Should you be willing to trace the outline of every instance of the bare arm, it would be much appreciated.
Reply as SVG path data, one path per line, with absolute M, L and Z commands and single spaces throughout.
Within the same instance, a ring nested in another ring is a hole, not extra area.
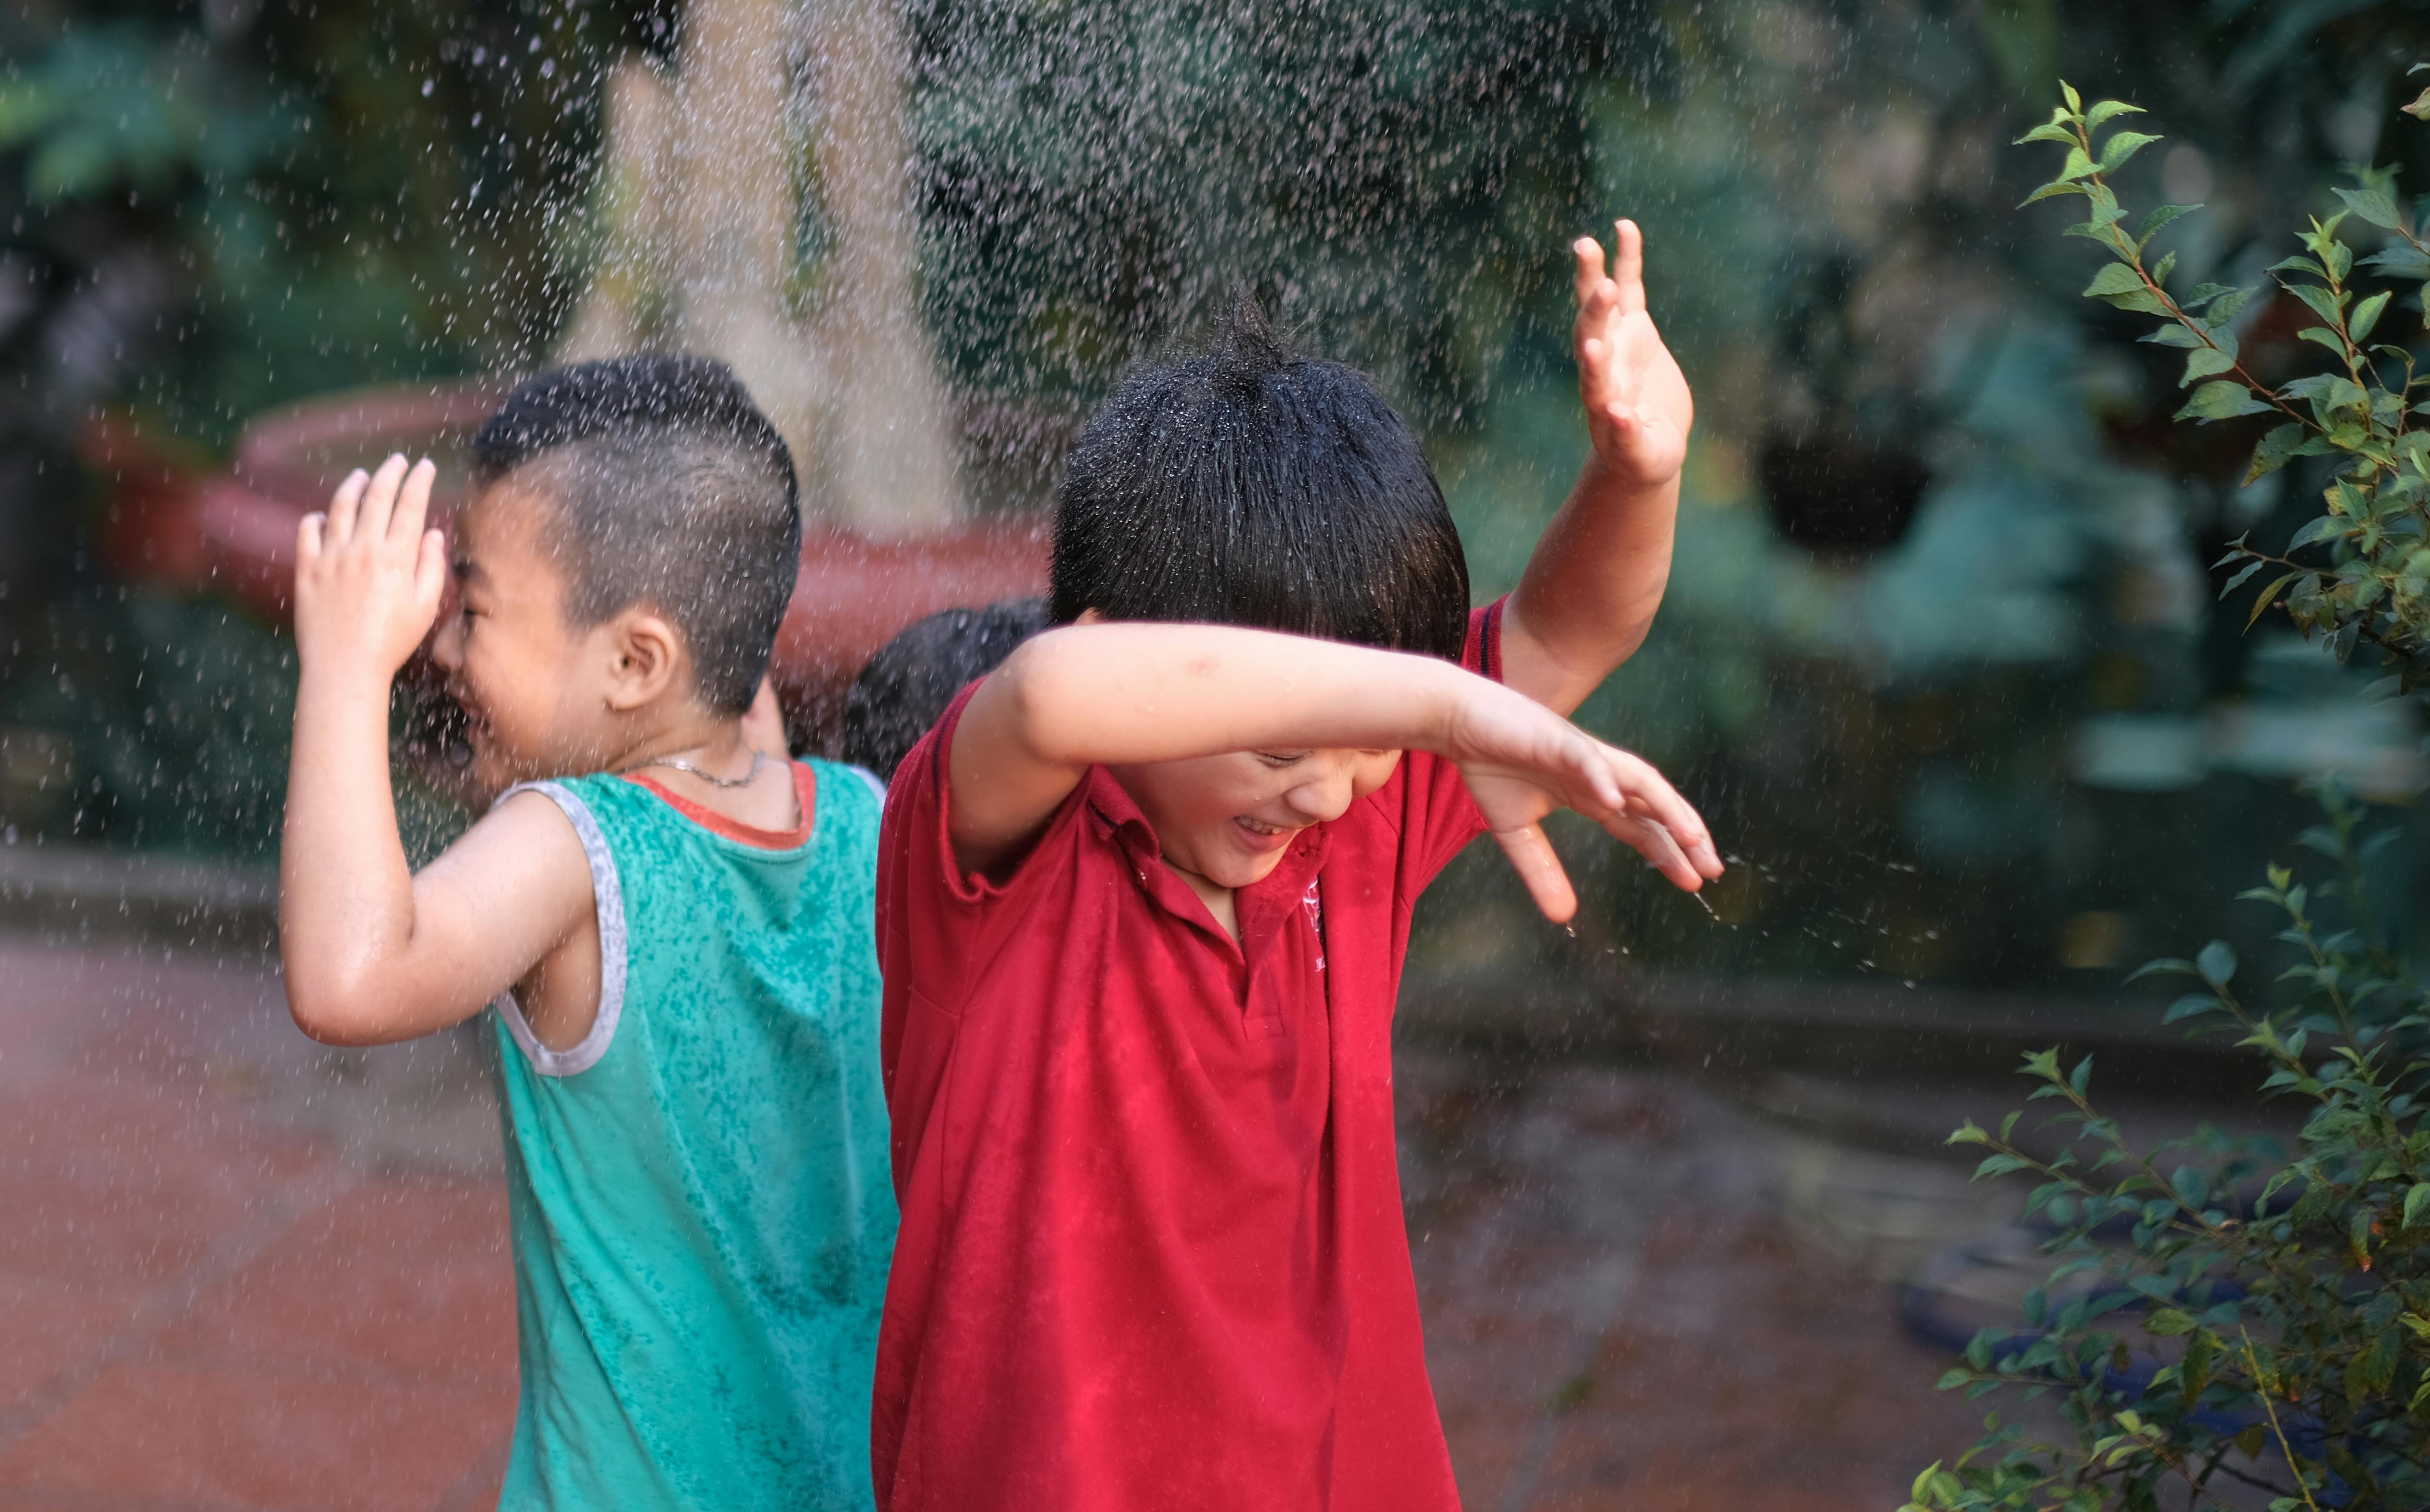
M 1574 337 L 1582 397 L 1593 449 L 1568 501 L 1539 544 L 1505 617 L 1503 646 L 1505 681 L 1560 713 L 1572 711 L 1643 641 L 1662 596 L 1671 564 L 1682 462 L 1694 414 L 1690 391 L 1645 309 L 1641 232 L 1623 220 L 1617 224 L 1615 266 L 1606 277 L 1601 244 L 1583 237 L 1574 246 L 1578 312 Z
M 1437 658 L 1226 626 L 1122 623 L 1067 627 L 1026 641 L 966 705 L 949 754 L 951 836 L 959 866 L 988 872 L 1022 852 L 1093 764 L 1147 763 L 1243 750 L 1326 748 L 1433 750 L 1458 761 L 1498 837 L 1547 912 L 1565 919 L 1575 904 L 1537 822 L 1555 807 L 1569 806 L 1594 818 L 1690 890 L 1720 870 L 1701 819 L 1647 763 L 1589 738 L 1531 699 Z
M 300 528 L 295 615 L 301 671 L 281 865 L 280 932 L 289 1004 L 300 1027 L 329 1043 L 378 1043 L 415 1037 L 465 1019 L 524 973 L 583 920 L 591 901 L 588 865 L 570 825 L 537 794 L 508 805 L 485 820 L 417 879 L 410 872 L 395 820 L 389 764 L 388 710 L 391 680 L 436 616 L 443 567 L 439 532 L 424 528 L 432 472 L 426 461 L 407 474 L 403 457 L 392 457 L 373 479 L 357 473 L 341 487 L 326 516 L 310 516 Z

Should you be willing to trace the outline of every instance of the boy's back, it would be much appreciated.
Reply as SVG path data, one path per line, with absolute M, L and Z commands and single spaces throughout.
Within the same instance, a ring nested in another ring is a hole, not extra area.
M 444 535 L 427 526 L 432 464 L 355 473 L 299 531 L 296 600 L 299 683 L 279 905 L 287 989 L 297 1024 L 327 1043 L 378 1044 L 417 1038 L 497 1007 L 519 1298 L 523 1394 L 505 1504 L 713 1512 L 766 1506 L 857 1509 L 870 1503 L 866 1431 L 877 1316 L 895 1215 L 885 1171 L 872 901 L 877 804 L 874 782 L 849 768 L 786 761 L 753 711 L 800 557 L 798 490 L 785 443 L 722 363 L 645 354 L 550 371 L 522 382 L 473 439 L 474 491 Z M 503 798 L 420 872 L 410 869 L 395 822 L 386 727 L 394 675 L 435 625 L 428 654 L 465 712 L 469 787 Z
M 790 834 L 745 829 L 636 780 L 605 775 L 539 784 L 583 837 L 598 901 L 603 969 L 599 1011 L 588 1036 L 562 1053 L 540 1046 L 508 997 L 497 1011 L 524 1361 L 528 1365 L 504 1499 L 507 1505 L 777 1507 L 866 1505 L 870 1497 L 864 1422 L 874 1335 L 896 1220 L 885 1163 L 887 1115 L 864 1069 L 877 1052 L 877 984 L 868 950 L 878 801 L 857 770 L 821 763 L 795 767 L 805 827 Z

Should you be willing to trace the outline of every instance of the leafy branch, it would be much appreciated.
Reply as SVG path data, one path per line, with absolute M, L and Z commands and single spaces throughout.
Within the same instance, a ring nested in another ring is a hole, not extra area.
M 2240 540 L 2218 566 L 2239 568 L 2221 591 L 2223 598 L 2270 567 L 2281 569 L 2257 593 L 2247 625 L 2274 604 L 2307 636 L 2323 633 L 2340 661 L 2366 640 L 2395 663 L 2408 692 L 2430 676 L 2430 433 L 2412 424 L 2430 406 L 2413 400 L 2430 382 L 2406 346 L 2375 340 L 2397 289 L 2363 293 L 2354 286 L 2356 258 L 2340 234 L 2351 217 L 2380 229 L 2386 245 L 2359 262 L 2382 279 L 2430 285 L 2430 223 L 2419 222 L 2397 196 L 2390 170 L 2355 170 L 2355 186 L 2335 190 L 2346 208 L 2297 233 L 2300 250 L 2268 269 L 2281 296 L 2298 302 L 2316 321 L 2296 336 L 2330 355 L 2332 367 L 2272 387 L 2248 367 L 2237 323 L 2264 287 L 2200 282 L 2180 296 L 2169 288 L 2178 258 L 2173 250 L 2148 263 L 2145 255 L 2160 230 L 2202 207 L 2166 204 L 2149 212 L 2131 235 L 2111 176 L 2160 136 L 2108 125 L 2141 108 L 2116 99 L 2086 105 L 2072 86 L 2062 85 L 2063 104 L 2018 141 L 2064 146 L 2061 173 L 2024 202 L 2072 194 L 2087 199 L 2091 213 L 2065 233 L 2093 241 L 2111 257 L 2084 291 L 2085 295 L 2163 322 L 2142 340 L 2187 352 L 2180 386 L 2193 390 L 2175 418 L 2205 424 L 2272 413 L 2282 421 L 2257 441 L 2243 479 L 2247 486 L 2304 457 L 2332 457 L 2322 514 L 2297 530 L 2280 554 L 2258 551 Z M 2307 548 L 2326 553 L 2326 564 L 2295 560 Z

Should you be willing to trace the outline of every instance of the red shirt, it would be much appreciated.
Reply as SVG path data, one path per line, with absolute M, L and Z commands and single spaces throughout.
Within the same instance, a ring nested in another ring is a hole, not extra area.
M 1413 1512 L 1458 1504 L 1426 1367 L 1397 1174 L 1389 1032 L 1416 897 L 1483 821 L 1452 763 L 1410 751 L 1382 788 L 1294 841 L 1268 878 L 1237 893 L 1238 942 L 1158 858 L 1157 839 L 1127 793 L 1094 767 L 1001 886 L 961 874 L 950 852 L 946 758 L 968 689 L 895 774 L 883 823 L 876 908 L 885 996 L 883 1055 L 902 1224 L 880 1332 L 872 1434 L 875 1493 L 885 1512 L 1130 1512 L 1183 1508 Z M 1498 605 L 1473 616 L 1465 665 L 1498 673 Z

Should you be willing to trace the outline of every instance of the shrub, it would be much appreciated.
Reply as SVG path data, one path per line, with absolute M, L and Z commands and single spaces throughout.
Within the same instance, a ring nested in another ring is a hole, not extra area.
M 2324 785 L 2325 822 L 2299 838 L 2330 864 L 2317 879 L 2272 866 L 2264 886 L 2241 895 L 2284 913 L 2292 960 L 2268 989 L 2238 987 L 2239 961 L 2223 941 L 2142 971 L 2194 979 L 2166 1017 L 2234 1035 L 2266 1065 L 2265 1093 L 2300 1100 L 2305 1115 L 2292 1157 L 2266 1138 L 2231 1138 L 2212 1129 L 2144 1153 L 2089 1098 L 2090 1059 L 2064 1071 L 2055 1050 L 2027 1057 L 2034 1099 L 2056 1099 L 2063 1149 L 2039 1155 L 2019 1143 L 2013 1112 L 1993 1132 L 1968 1122 L 1950 1140 L 1987 1148 L 1977 1177 L 2036 1177 L 2028 1207 L 2052 1224 L 2056 1271 L 2026 1300 L 2021 1327 L 1982 1331 L 1942 1388 L 2056 1399 L 2071 1435 L 2036 1437 L 1994 1413 L 1976 1447 L 1918 1476 L 1907 1511 L 2226 1504 L 2237 1485 L 2266 1487 L 2273 1509 L 2430 1506 L 2430 995 L 2399 953 L 2363 887 L 2366 863 L 2389 832 L 2372 833 L 2366 808 Z M 2300 251 L 2269 270 L 2281 291 L 2318 319 L 2299 335 L 2328 354 L 2322 369 L 2273 386 L 2255 376 L 2239 347 L 2236 320 L 2261 290 L 2207 283 L 2173 291 L 2174 254 L 2145 261 L 2156 232 L 2197 207 L 2161 206 L 2130 231 L 2110 177 L 2157 136 L 2108 125 L 2139 108 L 2110 99 L 2089 106 L 2064 85 L 2064 104 L 2023 140 L 2063 146 L 2062 173 L 2031 197 L 2084 196 L 2091 214 L 2071 229 L 2111 254 L 2085 294 L 2161 321 L 2147 340 L 2186 351 L 2184 419 L 2208 424 L 2267 414 L 2279 421 L 2255 446 L 2248 482 L 2307 457 L 2327 458 L 2322 510 L 2276 553 L 2239 540 L 2222 597 L 2265 574 L 2246 623 L 2275 608 L 2345 659 L 2368 643 L 2391 668 L 2382 692 L 2408 697 L 2430 674 L 2430 441 L 2414 350 L 2381 339 L 2400 288 L 2356 289 L 2358 265 L 2376 282 L 2430 282 L 2430 247 L 2386 171 L 2357 170 L 2341 211 L 2304 228 Z M 2343 235 L 2350 219 L 2379 228 L 2385 245 L 2358 262 Z M 2430 91 L 2405 109 L 2430 116 Z

